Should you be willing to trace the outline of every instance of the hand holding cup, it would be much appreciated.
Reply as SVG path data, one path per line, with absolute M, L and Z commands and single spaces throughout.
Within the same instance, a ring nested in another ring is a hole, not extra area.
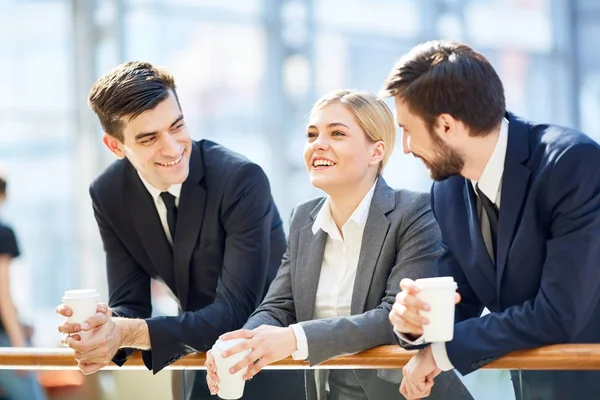
M 444 277 L 442 278 L 431 278 L 419 279 L 415 281 L 407 278 L 402 279 L 400 283 L 401 292 L 397 296 L 389 316 L 390 321 L 394 327 L 398 332 L 418 338 L 424 334 L 433 316 L 431 313 L 433 307 L 440 308 L 439 304 L 444 304 L 448 302 L 447 297 L 441 296 L 439 301 L 435 300 L 440 296 L 430 293 L 438 293 L 437 289 L 432 291 L 433 286 L 441 284 L 442 290 L 440 293 L 448 293 L 447 288 L 453 287 L 450 302 L 450 307 L 441 307 L 445 310 L 440 310 L 440 313 L 435 312 L 435 317 L 442 315 L 447 312 L 451 312 L 453 319 L 454 311 L 454 305 L 460 301 L 460 295 L 455 293 L 456 285 L 451 277 Z M 425 341 L 430 341 L 426 337 Z
M 95 289 L 80 289 L 66 291 L 63 297 L 63 303 L 57 307 L 56 312 L 68 319 L 58 327 L 59 332 L 67 335 L 79 340 L 89 337 L 91 333 L 90 328 L 86 322 L 88 319 L 93 317 L 98 313 L 106 314 L 108 310 L 108 305 L 98 302 L 99 296 Z

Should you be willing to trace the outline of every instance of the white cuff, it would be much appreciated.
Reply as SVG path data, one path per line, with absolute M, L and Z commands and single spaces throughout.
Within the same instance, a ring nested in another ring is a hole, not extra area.
M 414 340 L 409 339 L 404 333 L 400 332 L 395 328 L 393 330 L 397 337 L 404 342 L 405 342 L 410 345 L 416 346 L 424 344 L 425 342 L 423 335 Z
M 447 354 L 445 342 L 437 342 L 431 344 L 431 348 L 433 357 L 437 367 L 443 371 L 447 371 L 455 368 L 450 361 Z
M 301 325 L 299 324 L 291 324 L 290 326 L 295 334 L 296 340 L 296 344 L 297 350 L 291 355 L 294 360 L 307 360 L 309 355 L 308 350 L 308 345 L 306 335 Z

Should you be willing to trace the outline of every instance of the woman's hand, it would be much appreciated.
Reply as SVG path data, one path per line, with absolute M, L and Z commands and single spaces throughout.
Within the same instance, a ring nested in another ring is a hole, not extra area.
M 297 349 L 297 343 L 295 334 L 292 328 L 286 326 L 286 328 L 263 325 L 253 330 L 239 330 L 222 335 L 219 339 L 224 341 L 239 338 L 246 339 L 245 341 L 234 346 L 224 352 L 222 356 L 225 357 L 241 352 L 248 349 L 252 349 L 249 355 L 230 369 L 230 373 L 235 373 L 248 365 L 247 373 L 243 376 L 245 380 L 251 379 L 255 375 L 265 366 L 272 363 L 286 358 L 292 355 Z

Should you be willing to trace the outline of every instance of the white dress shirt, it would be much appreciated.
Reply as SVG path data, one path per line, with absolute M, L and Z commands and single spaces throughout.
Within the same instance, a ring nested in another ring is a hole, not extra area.
M 480 190 L 500 209 L 501 187 L 507 146 L 509 122 L 504 118 L 501 123 L 501 127 L 497 142 L 493 151 L 480 177 L 479 181 L 471 181 L 475 192 L 478 184 Z M 454 368 L 447 355 L 446 346 L 445 342 L 431 343 L 432 354 L 436 363 L 437 367 L 443 371 L 447 371 Z M 493 254 L 489 221 L 478 200 L 478 214 L 483 237 L 488 253 Z M 405 335 L 394 330 L 401 340 L 413 345 L 419 345 L 424 343 L 423 337 L 420 337 L 413 341 L 409 340 Z
M 332 216 L 329 196 L 325 201 L 314 222 L 312 228 L 313 235 L 322 230 L 327 233 L 327 237 L 315 301 L 314 318 L 319 319 L 342 316 L 350 316 L 353 291 L 364 230 L 376 184 L 375 183 L 342 227 L 343 236 L 338 229 Z M 307 339 L 301 324 L 292 324 L 291 327 L 295 333 L 297 344 L 297 351 L 293 353 L 292 357 L 297 360 L 305 360 L 309 357 Z
M 168 241 L 172 246 L 173 240 L 170 233 L 167 220 L 167 210 L 163 200 L 160 195 L 162 191 L 156 188 L 148 182 L 138 173 L 138 175 L 152 197 L 156 208 L 164 231 Z M 182 184 L 176 184 L 169 187 L 167 191 L 175 197 L 175 204 L 178 208 L 179 200 Z

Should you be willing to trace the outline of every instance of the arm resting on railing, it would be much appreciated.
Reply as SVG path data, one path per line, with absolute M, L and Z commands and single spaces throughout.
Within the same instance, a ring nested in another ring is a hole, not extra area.
M 488 369 L 556 370 L 600 370 L 600 344 L 564 344 L 547 346 L 536 349 L 517 351 L 509 354 L 485 366 Z M 73 351 L 68 348 L 15 348 L 1 347 L 0 352 L 0 369 L 51 370 L 77 369 L 77 363 L 73 357 Z M 338 357 L 315 366 L 314 369 L 401 369 L 415 353 L 393 345 L 373 348 L 357 354 Z M 204 369 L 205 353 L 196 353 L 187 356 L 170 365 L 167 369 Z M 309 369 L 308 363 L 287 358 L 266 367 L 266 369 Z M 106 369 L 146 369 L 142 360 L 140 352 L 135 352 L 124 366 L 118 367 L 114 364 L 110 364 Z

